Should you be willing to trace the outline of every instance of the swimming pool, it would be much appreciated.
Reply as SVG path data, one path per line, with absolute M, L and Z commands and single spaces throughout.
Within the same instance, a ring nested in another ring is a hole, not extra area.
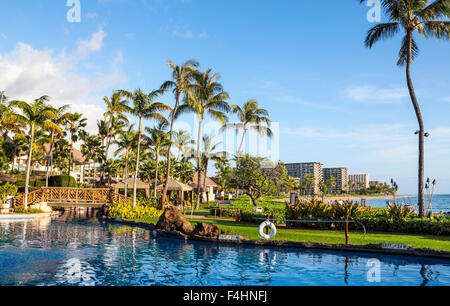
M 450 261 L 422 258 L 358 253 L 227 245 L 197 242 L 187 242 L 175 239 L 153 237 L 149 231 L 140 228 L 100 222 L 96 219 L 79 219 L 63 216 L 58 218 L 8 222 L 0 222 L 0 285 L 99 285 L 106 286 L 125 285 L 138 286 L 142 285 L 175 286 L 242 285 L 273 286 L 324 285 L 450 285 Z

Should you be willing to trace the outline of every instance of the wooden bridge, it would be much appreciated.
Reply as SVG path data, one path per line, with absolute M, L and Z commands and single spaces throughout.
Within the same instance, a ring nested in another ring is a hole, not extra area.
M 120 203 L 132 203 L 132 199 L 123 195 L 114 192 L 109 189 L 95 189 L 73 188 L 42 188 L 28 194 L 28 206 L 40 203 L 47 203 L 48 206 L 56 208 L 78 208 L 82 207 L 91 208 L 100 208 L 106 205 Z M 13 198 L 13 204 L 14 208 L 24 207 L 25 203 L 25 194 L 17 197 Z

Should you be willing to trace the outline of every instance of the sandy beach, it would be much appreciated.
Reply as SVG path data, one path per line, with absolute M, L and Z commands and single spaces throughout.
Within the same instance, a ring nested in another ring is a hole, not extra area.
M 368 196 L 366 196 L 362 195 L 360 196 L 329 196 L 325 197 L 326 200 L 333 201 L 347 201 L 352 200 L 354 201 L 364 199 L 369 199 L 382 198 L 380 199 L 387 198 L 393 198 L 393 196 L 391 195 Z M 415 195 L 396 195 L 396 198 L 406 198 L 415 197 Z M 282 202 L 289 201 L 289 197 L 284 199 L 276 199 L 273 201 Z M 313 198 L 317 199 L 322 200 L 322 197 L 316 196 L 316 197 Z M 310 198 L 301 198 L 304 199 L 312 199 Z

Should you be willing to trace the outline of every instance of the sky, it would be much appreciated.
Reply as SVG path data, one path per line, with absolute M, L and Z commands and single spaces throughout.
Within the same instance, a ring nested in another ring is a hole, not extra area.
M 347 167 L 350 173 L 370 173 L 371 180 L 389 181 L 394 177 L 401 193 L 415 194 L 417 190 L 417 121 L 407 90 L 404 69 L 396 66 L 401 36 L 376 44 L 373 49 L 366 49 L 363 42 L 367 31 L 377 23 L 368 21 L 367 14 L 371 8 L 352 0 L 344 1 L 270 0 L 81 0 L 80 22 L 69 22 L 67 16 L 70 9 L 66 0 L 9 0 L 0 2 L 0 87 L 10 98 L 31 101 L 43 95 L 49 95 L 53 105 L 72 104 L 72 110 L 83 113 L 89 120 L 88 130 L 96 134 L 96 123 L 105 113 L 103 98 L 116 89 L 134 90 L 141 87 L 144 91 L 154 90 L 171 77 L 167 61 L 181 64 L 190 59 L 198 60 L 203 71 L 210 68 L 221 75 L 220 81 L 231 97 L 230 104 L 242 104 L 251 99 L 257 99 L 261 107 L 268 110 L 276 132 L 271 154 L 284 162 L 320 162 L 326 167 Z M 425 176 L 437 179 L 436 193 L 450 193 L 450 42 L 416 37 L 421 53 L 412 66 L 412 77 L 424 118 L 425 126 L 431 136 L 426 140 Z M 186 115 L 177 124 L 177 128 L 190 129 L 194 136 L 193 116 Z M 173 105 L 173 96 L 167 93 L 160 101 Z M 208 122 L 205 131 L 210 134 L 216 128 Z M 259 153 L 263 155 L 269 151 L 260 148 Z

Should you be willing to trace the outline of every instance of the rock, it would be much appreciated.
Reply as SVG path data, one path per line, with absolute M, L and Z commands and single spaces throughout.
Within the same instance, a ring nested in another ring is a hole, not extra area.
M 223 231 L 215 225 L 207 223 L 198 223 L 195 228 L 193 232 L 193 235 L 211 238 L 215 238 L 219 237 L 219 235 L 223 234 Z
M 160 218 L 156 226 L 158 229 L 166 231 L 179 231 L 185 234 L 191 234 L 193 230 L 191 225 L 182 214 L 180 210 L 174 206 L 168 205 L 163 213 Z

